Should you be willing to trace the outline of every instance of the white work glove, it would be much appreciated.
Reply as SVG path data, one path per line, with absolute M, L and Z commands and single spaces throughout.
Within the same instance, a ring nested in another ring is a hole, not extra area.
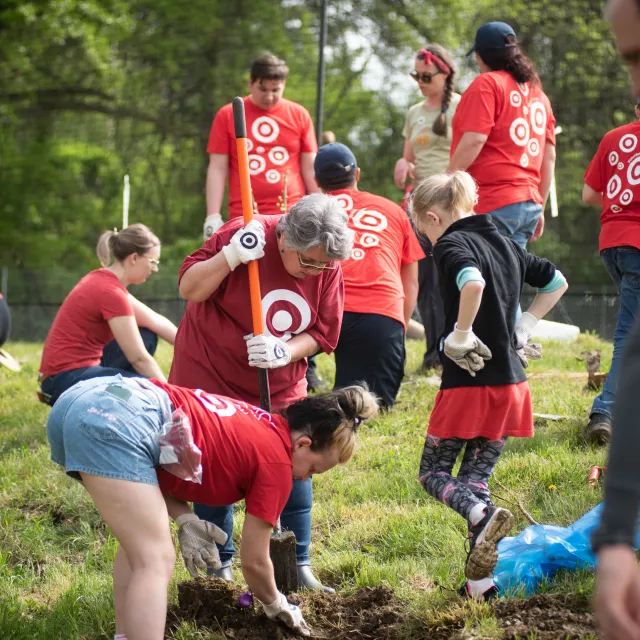
M 175 518 L 178 526 L 178 536 L 181 553 L 187 568 L 194 579 L 198 576 L 198 569 L 206 570 L 208 565 L 217 570 L 221 567 L 219 553 L 215 543 L 224 544 L 228 535 L 212 523 L 202 520 L 194 513 L 187 513 Z
M 254 219 L 233 235 L 228 245 L 224 246 L 222 250 L 232 272 L 240 264 L 246 264 L 251 261 L 259 259 L 264 256 L 264 247 L 266 243 L 263 225 L 259 221 Z
M 541 359 L 542 355 L 542 346 L 537 343 L 532 343 L 531 339 L 533 331 L 538 322 L 537 318 L 528 312 L 523 312 L 516 324 L 514 334 L 514 339 L 516 352 L 524 368 L 528 367 L 528 361 Z
M 268 618 L 272 620 L 279 620 L 283 622 L 290 628 L 304 636 L 310 636 L 311 632 L 303 617 L 299 607 L 288 602 L 284 594 L 278 592 L 278 598 L 270 605 L 262 603 L 263 609 Z
M 263 334 L 256 336 L 249 334 L 243 337 L 246 342 L 249 366 L 270 369 L 283 367 L 290 363 L 291 359 L 291 352 L 289 347 L 285 341 L 269 335 Z
M 447 336 L 444 345 L 444 353 L 459 366 L 466 371 L 474 378 L 477 371 L 481 370 L 485 364 L 485 360 L 491 359 L 492 355 L 488 347 L 475 335 L 471 329 L 465 331 L 458 328 L 456 323 L 454 327 L 454 331 Z
M 224 223 L 220 213 L 213 213 L 215 214 L 208 215 L 205 221 L 203 229 L 203 237 L 205 241 L 210 238 L 212 234 L 220 228 Z

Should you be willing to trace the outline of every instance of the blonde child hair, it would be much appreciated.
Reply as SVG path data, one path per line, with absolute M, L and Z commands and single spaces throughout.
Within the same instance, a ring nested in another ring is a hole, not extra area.
M 477 185 L 469 173 L 459 170 L 452 173 L 435 174 L 421 181 L 412 193 L 409 205 L 410 215 L 417 229 L 421 231 L 427 224 L 426 215 L 436 205 L 441 212 L 454 221 L 472 212 L 477 200 Z

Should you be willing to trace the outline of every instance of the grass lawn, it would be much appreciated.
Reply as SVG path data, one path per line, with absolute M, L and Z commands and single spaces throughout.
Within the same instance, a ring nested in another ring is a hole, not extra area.
M 424 630 L 463 611 L 469 634 L 454 637 L 499 638 L 502 634 L 489 606 L 465 604 L 445 587 L 456 588 L 463 582 L 465 521 L 427 495 L 416 480 L 426 425 L 438 390 L 417 373 L 424 345 L 413 342 L 408 345 L 407 376 L 396 408 L 361 430 L 357 452 L 350 464 L 315 478 L 312 559 L 318 576 L 346 595 L 363 586 L 386 585 L 407 602 L 406 638 L 426 638 Z M 24 366 L 18 375 L 0 367 L 0 640 L 93 640 L 113 638 L 114 628 L 111 586 L 111 569 L 117 545 L 81 486 L 49 461 L 45 427 L 49 408 L 36 401 L 35 384 L 41 352 L 41 344 L 11 343 L 5 346 Z M 528 372 L 547 374 L 530 380 L 536 413 L 563 415 L 563 420 L 537 423 L 535 438 L 509 441 L 494 476 L 512 492 L 538 522 L 566 526 L 601 501 L 601 489 L 588 487 L 587 476 L 591 465 L 605 465 L 605 452 L 585 444 L 582 433 L 595 392 L 584 390 L 586 379 L 563 374 L 585 371 L 580 352 L 597 347 L 602 350 L 602 370 L 608 370 L 612 347 L 589 334 L 572 344 L 544 344 L 544 360 L 533 363 Z M 590 594 L 594 578 L 587 572 L 560 576 L 542 588 L 549 593 Z M 177 640 L 224 638 L 224 634 L 185 623 L 172 636 Z M 180 560 L 172 581 L 171 600 L 175 603 L 177 583 L 189 577 Z M 322 355 L 319 368 L 324 379 L 332 380 L 333 359 Z M 172 348 L 162 343 L 157 358 L 168 373 Z M 517 533 L 528 524 L 514 506 Z

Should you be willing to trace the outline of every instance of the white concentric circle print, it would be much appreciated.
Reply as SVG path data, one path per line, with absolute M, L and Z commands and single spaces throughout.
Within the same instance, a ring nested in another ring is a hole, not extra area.
M 281 180 L 281 176 L 280 172 L 275 169 L 269 169 L 266 173 L 265 177 L 269 184 L 278 184 Z
M 619 146 L 620 150 L 626 153 L 630 153 L 635 150 L 638 142 L 638 138 L 633 134 L 626 134 L 620 139 Z
M 357 211 L 353 218 L 353 225 L 358 229 L 367 231 L 382 232 L 387 228 L 388 224 L 387 218 L 381 213 L 374 210 L 362 209 Z
M 616 165 L 619 161 L 619 156 L 617 152 L 616 151 L 612 151 L 608 156 L 610 165 L 612 166 L 616 166 Z
M 545 107 L 540 101 L 533 101 L 530 106 L 530 119 L 532 130 L 539 135 L 544 135 L 545 133 L 547 118 Z
M 510 104 L 514 107 L 520 107 L 522 104 L 522 96 L 520 92 L 515 90 L 513 90 L 510 94 Z
M 252 125 L 252 135 L 258 142 L 269 143 L 275 141 L 279 134 L 279 127 L 276 121 L 272 118 L 268 116 L 261 116 L 256 119 Z
M 529 93 L 529 87 L 527 83 L 517 83 L 517 86 L 520 92 L 526 97 Z
M 625 165 L 624 164 L 623 162 L 619 162 L 617 166 L 618 170 L 622 171 L 623 170 Z
M 376 235 L 372 233 L 366 233 L 362 234 L 359 239 L 359 243 L 368 248 L 371 247 L 376 246 L 380 244 L 380 238 Z
M 287 341 L 292 337 L 292 334 L 298 334 L 307 329 L 311 321 L 311 310 L 306 300 L 298 294 L 292 291 L 285 289 L 276 289 L 265 295 L 262 301 L 262 312 L 264 327 L 267 334 L 278 338 L 271 332 L 271 328 L 275 331 L 281 334 L 280 339 Z M 285 308 L 290 304 L 299 312 L 300 320 L 297 327 L 294 327 L 294 316 Z M 270 308 L 279 303 L 281 307 L 275 311 L 271 319 L 271 323 L 268 322 L 268 315 Z
M 622 210 L 623 209 L 619 206 L 615 204 L 614 204 L 610 207 L 612 212 L 617 213 L 621 212 Z
M 353 208 L 353 201 L 351 197 L 347 194 L 338 194 L 335 198 L 343 209 L 347 212 L 351 211 Z
M 510 129 L 510 136 L 512 140 L 516 145 L 524 147 L 528 143 L 530 133 L 529 124 L 524 118 L 516 118 L 512 123 Z
M 538 156 L 540 152 L 540 144 L 537 138 L 531 138 L 528 143 L 527 148 L 529 154 L 534 157 Z
M 230 417 L 236 413 L 236 408 L 230 401 L 222 397 L 217 397 L 206 392 L 201 389 L 197 389 L 194 394 L 204 406 L 206 408 L 210 411 L 222 417 Z
M 622 187 L 622 181 L 618 175 L 614 175 L 609 181 L 607 185 L 607 198 L 611 199 L 615 198 L 620 191 Z
M 268 153 L 268 158 L 273 164 L 277 166 L 281 166 L 285 164 L 289 159 L 289 154 L 286 148 L 282 146 L 276 146 L 271 149 Z
M 627 171 L 627 182 L 631 185 L 635 185 L 640 184 L 640 155 L 631 161 L 628 166 Z
M 620 202 L 623 206 L 627 206 L 628 205 L 632 202 L 633 198 L 633 192 L 629 189 L 625 189 L 620 195 Z
M 351 256 L 353 260 L 362 260 L 365 256 L 365 252 L 363 249 L 359 248 L 355 248 L 352 252 L 352 256 Z
M 528 167 L 529 163 L 529 156 L 525 153 L 523 153 L 520 159 L 520 163 L 523 168 L 524 168 Z
M 248 157 L 249 174 L 254 175 L 258 175 L 263 172 L 266 167 L 266 161 L 263 157 L 256 154 L 250 154 Z
M 256 150 L 257 153 L 260 154 L 264 154 L 265 152 L 265 148 L 262 146 L 258 146 Z
M 247 151 L 250 152 L 253 150 L 254 145 L 253 141 L 249 138 L 246 138 L 246 141 Z

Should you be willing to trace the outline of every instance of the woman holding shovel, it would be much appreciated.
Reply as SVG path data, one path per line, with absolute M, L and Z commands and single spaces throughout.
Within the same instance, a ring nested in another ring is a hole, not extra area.
M 306 359 L 320 350 L 330 354 L 338 344 L 343 310 L 343 279 L 339 262 L 351 256 L 354 235 L 347 225 L 347 216 L 337 200 L 323 194 L 312 194 L 301 199 L 283 216 L 257 216 L 245 226 L 241 218 L 234 218 L 211 236 L 200 249 L 185 259 L 179 277 L 180 294 L 189 301 L 178 331 L 169 382 L 257 404 L 261 400 L 255 368 L 270 369 L 271 403 L 278 411 L 307 396 Z M 311 589 L 327 589 L 314 576 L 310 567 L 310 555 L 312 489 L 310 480 L 294 480 L 292 492 L 282 514 L 282 525 L 296 534 L 299 585 Z M 232 580 L 231 564 L 235 549 L 232 542 L 233 512 L 231 506 L 207 507 L 197 504 L 195 513 L 220 527 L 228 536 L 226 544 L 220 548 L 221 568 L 213 572 L 221 578 Z M 249 291 L 248 263 L 258 259 L 264 334 L 254 336 Z

